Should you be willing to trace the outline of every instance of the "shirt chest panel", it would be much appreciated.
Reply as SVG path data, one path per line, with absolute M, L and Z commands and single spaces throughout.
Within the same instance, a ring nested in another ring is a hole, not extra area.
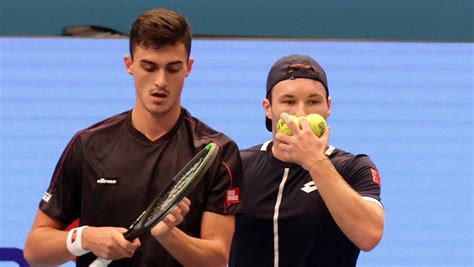
M 303 221 L 306 223 L 318 224 L 327 214 L 327 210 L 312 179 L 308 173 L 300 168 L 293 168 L 289 169 L 286 179 L 284 176 L 284 168 L 277 168 L 271 165 L 263 168 L 255 168 L 253 172 L 245 174 L 245 191 L 243 197 L 245 203 L 244 212 L 250 214 L 255 214 L 261 219 L 272 220 L 275 212 L 275 206 L 279 193 L 281 194 L 281 200 L 278 208 L 279 220 L 284 223 L 293 221 L 296 223 Z M 265 179 L 260 178 L 265 176 Z
M 138 143 L 122 141 L 98 151 L 94 150 L 84 157 L 88 159 L 83 165 L 82 200 L 82 210 L 87 211 L 82 217 L 97 219 L 100 215 L 107 214 L 104 218 L 95 222 L 100 224 L 113 223 L 118 223 L 122 225 L 129 225 L 170 182 L 191 156 L 192 151 L 184 151 L 175 154 L 175 144 L 169 143 L 157 145 L 146 145 Z M 123 210 L 127 210 L 127 214 L 123 214 Z

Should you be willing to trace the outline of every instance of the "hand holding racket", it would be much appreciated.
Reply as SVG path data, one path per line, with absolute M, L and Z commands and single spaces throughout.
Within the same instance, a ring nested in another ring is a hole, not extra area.
M 189 199 L 185 197 L 177 204 L 175 206 L 167 216 L 159 223 L 150 229 L 151 235 L 155 237 L 158 240 L 163 237 L 168 235 L 173 229 L 175 227 L 184 221 L 185 216 L 189 212 L 191 203 Z
M 125 239 L 131 241 L 138 237 L 145 232 L 149 230 L 165 218 L 168 213 L 194 188 L 209 168 L 213 163 L 217 156 L 219 148 L 216 143 L 210 143 L 194 156 L 172 180 L 168 187 L 159 195 L 153 201 L 140 215 L 124 235 Z M 108 265 L 112 261 L 100 258 L 98 258 L 88 266 L 95 267 L 103 267 Z

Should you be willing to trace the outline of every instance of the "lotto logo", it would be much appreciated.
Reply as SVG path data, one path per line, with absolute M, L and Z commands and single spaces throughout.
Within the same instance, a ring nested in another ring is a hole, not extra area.
M 317 186 L 315 185 L 314 181 L 310 181 L 310 182 L 305 183 L 303 187 L 302 186 L 301 190 L 307 193 L 313 192 L 313 191 L 317 190 Z

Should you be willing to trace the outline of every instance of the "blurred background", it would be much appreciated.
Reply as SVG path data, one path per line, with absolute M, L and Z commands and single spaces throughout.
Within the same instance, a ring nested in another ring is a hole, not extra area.
M 360 255 L 358 266 L 474 266 L 474 249 L 473 116 L 474 38 L 472 1 L 340 0 L 294 1 L 150 1 L 74 1 L 0 0 L 0 266 L 21 266 L 21 251 L 42 195 L 46 189 L 59 156 L 74 133 L 102 119 L 131 108 L 134 102 L 134 91 L 131 78 L 124 70 L 122 57 L 128 53 L 128 41 L 126 37 L 105 34 L 98 37 L 80 37 L 66 36 L 65 29 L 70 26 L 95 25 L 126 33 L 136 16 L 149 8 L 164 7 L 179 11 L 189 18 L 195 37 L 191 54 L 196 59 L 192 75 L 187 79 L 183 95 L 183 105 L 194 115 L 233 138 L 242 149 L 272 138 L 264 126 L 264 113 L 260 103 L 265 93 L 266 76 L 272 63 L 282 56 L 293 53 L 308 54 L 318 60 L 327 72 L 333 105 L 328 123 L 332 128 L 331 144 L 347 151 L 368 154 L 379 168 L 382 179 L 382 199 L 386 212 L 386 225 L 384 238 L 374 250 Z

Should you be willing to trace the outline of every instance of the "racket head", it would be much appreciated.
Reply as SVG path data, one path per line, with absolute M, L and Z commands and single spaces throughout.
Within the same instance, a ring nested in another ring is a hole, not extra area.
M 158 196 L 154 200 L 129 228 L 129 229 L 125 234 L 125 238 L 130 241 L 141 235 L 144 232 L 150 229 L 166 217 L 166 216 L 184 197 L 190 193 L 199 182 L 210 167 L 214 162 L 217 157 L 219 150 L 217 143 L 209 143 L 190 160 L 174 177 L 171 182 L 163 192 Z

